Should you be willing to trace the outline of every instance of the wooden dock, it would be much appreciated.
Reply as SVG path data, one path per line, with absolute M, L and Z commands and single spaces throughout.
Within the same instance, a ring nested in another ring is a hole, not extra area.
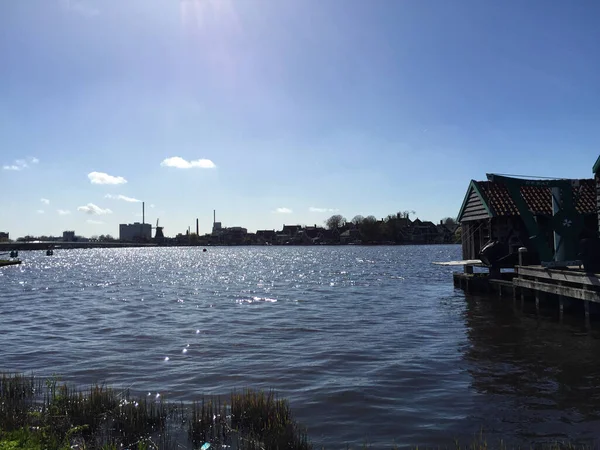
M 0 260 L 0 267 L 8 266 L 13 265 L 17 265 L 22 263 L 22 261 L 20 260 Z
M 594 304 L 595 309 L 600 311 L 600 274 L 594 273 L 588 273 L 579 267 L 555 268 L 549 268 L 541 266 L 516 266 L 514 272 L 492 273 L 473 273 L 466 269 L 464 274 L 457 272 L 453 274 L 454 285 L 468 293 L 481 294 L 492 294 L 502 297 L 510 297 L 521 300 L 532 299 L 538 308 L 541 300 L 551 299 L 557 303 L 561 315 L 566 305 L 573 305 L 573 303 L 580 303 L 584 310 L 586 319 L 590 317 L 590 305 Z

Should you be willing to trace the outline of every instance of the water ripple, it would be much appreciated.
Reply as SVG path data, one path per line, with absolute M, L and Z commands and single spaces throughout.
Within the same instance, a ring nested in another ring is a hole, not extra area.
M 555 437 L 590 439 L 600 423 L 600 395 L 595 388 L 600 382 L 600 345 L 596 333 L 582 335 L 578 325 L 559 325 L 551 320 L 542 321 L 525 311 L 515 311 L 510 304 L 465 296 L 451 285 L 452 268 L 431 265 L 431 261 L 460 259 L 459 246 L 411 247 L 357 247 L 211 248 L 205 253 L 195 248 L 57 250 L 52 258 L 41 252 L 21 252 L 25 264 L 0 270 L 0 343 L 3 370 L 31 372 L 44 376 L 57 373 L 82 385 L 100 381 L 130 387 L 132 391 L 187 401 L 204 394 L 228 394 L 232 388 L 274 388 L 289 399 L 298 419 L 307 425 L 313 441 L 330 449 L 371 443 L 373 449 L 412 445 L 449 445 L 454 437 L 469 438 L 483 427 L 491 440 L 497 436 L 518 443 Z

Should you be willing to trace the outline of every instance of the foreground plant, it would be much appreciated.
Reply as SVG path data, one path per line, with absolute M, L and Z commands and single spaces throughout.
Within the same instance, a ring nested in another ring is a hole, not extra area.
M 189 408 L 148 397 L 131 397 L 128 390 L 118 391 L 103 385 L 95 385 L 86 390 L 79 390 L 62 383 L 55 377 L 42 382 L 31 376 L 1 374 L 0 379 L 0 450 L 29 449 L 33 450 L 134 449 L 138 450 L 179 448 L 192 446 L 204 450 L 222 448 L 226 446 L 241 450 L 261 449 L 265 450 L 278 449 L 307 450 L 311 448 L 306 435 L 293 420 L 287 402 L 275 398 L 275 394 L 249 390 L 242 393 L 232 392 L 230 406 L 219 399 L 196 402 Z M 183 424 L 187 424 L 187 443 L 178 442 L 173 436 L 184 437 Z

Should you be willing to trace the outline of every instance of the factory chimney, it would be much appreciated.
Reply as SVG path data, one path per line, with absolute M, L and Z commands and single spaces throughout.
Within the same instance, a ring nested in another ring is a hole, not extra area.
M 145 202 L 142 202 L 142 224 L 145 224 Z
M 199 236 L 199 220 L 197 217 L 196 222 L 196 235 Z
M 216 210 L 213 210 L 213 226 L 214 224 L 215 222 L 216 224 Z

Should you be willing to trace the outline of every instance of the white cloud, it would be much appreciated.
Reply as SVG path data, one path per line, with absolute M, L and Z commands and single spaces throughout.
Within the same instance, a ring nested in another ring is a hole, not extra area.
M 127 202 L 131 202 L 138 203 L 142 201 L 131 197 L 129 197 L 122 195 L 117 195 L 107 194 L 106 193 L 105 198 L 115 199 L 118 200 L 122 200 Z
M 40 209 L 36 211 L 38 214 L 44 214 L 44 210 Z
M 339 209 L 329 208 L 323 208 L 313 207 L 309 207 L 309 211 L 312 212 L 320 213 L 333 212 L 339 212 Z
M 285 207 L 281 207 L 279 208 L 278 208 L 274 211 L 275 213 L 286 214 L 291 214 L 293 211 L 290 209 Z
M 96 16 L 100 14 L 100 11 L 96 8 L 92 6 L 89 2 L 81 0 L 61 0 L 61 4 L 64 9 L 69 12 L 75 13 L 85 17 L 91 18 Z
M 161 166 L 178 168 L 183 169 L 197 168 L 208 169 L 216 168 L 216 166 L 211 160 L 207 159 L 200 159 L 196 160 L 188 161 L 178 156 L 174 156 L 166 159 L 161 162 Z
M 19 171 L 29 167 L 28 162 L 24 159 L 16 159 L 13 164 L 2 165 L 2 170 Z M 39 163 L 39 159 L 32 157 L 33 158 L 29 158 L 29 161 L 34 164 L 35 164 Z
M 45 198 L 41 198 L 40 201 L 45 204 L 47 205 L 50 204 L 50 200 Z
M 68 215 L 72 213 L 68 210 L 66 210 L 58 209 L 57 212 L 60 215 Z
M 87 205 L 78 207 L 77 210 L 91 215 L 99 215 L 112 214 L 112 211 L 109 209 L 103 209 L 92 203 L 88 203 Z
M 88 218 L 87 223 L 94 224 L 103 224 L 104 222 L 96 220 L 90 219 L 89 220 Z
M 92 184 L 109 184 L 114 185 L 127 183 L 126 179 L 120 176 L 112 176 L 108 174 L 100 172 L 92 172 L 87 175 Z

